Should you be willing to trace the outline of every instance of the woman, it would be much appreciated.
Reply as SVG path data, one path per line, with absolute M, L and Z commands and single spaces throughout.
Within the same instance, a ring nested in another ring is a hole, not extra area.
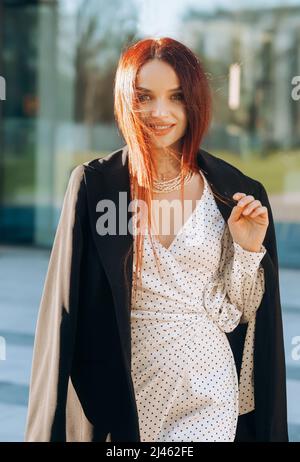
M 35 340 L 26 435 L 26 441 L 287 441 L 285 370 L 275 231 L 271 208 L 263 185 L 222 160 L 199 148 L 211 120 L 211 97 L 206 75 L 199 60 L 186 46 L 170 38 L 146 38 L 128 47 L 121 55 L 115 79 L 115 113 L 118 124 L 127 144 L 121 149 L 76 167 L 71 174 L 53 246 L 41 302 Z M 175 200 L 175 214 L 167 213 Z

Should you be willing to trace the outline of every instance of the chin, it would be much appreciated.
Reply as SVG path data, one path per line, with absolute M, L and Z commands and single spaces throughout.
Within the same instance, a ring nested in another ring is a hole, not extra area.
M 155 140 L 155 146 L 158 147 L 159 147 L 178 148 L 178 144 L 180 144 L 180 142 L 181 138 L 173 140 L 171 140 L 171 141 L 167 139 Z

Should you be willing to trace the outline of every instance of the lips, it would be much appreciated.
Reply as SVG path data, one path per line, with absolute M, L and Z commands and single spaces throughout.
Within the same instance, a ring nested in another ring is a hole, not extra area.
M 176 124 L 157 124 L 155 125 L 151 125 L 155 132 L 155 134 L 159 135 L 163 135 L 169 133 L 175 125 Z M 166 125 L 170 125 L 169 127 L 165 128 L 159 128 L 159 126 L 168 126 Z

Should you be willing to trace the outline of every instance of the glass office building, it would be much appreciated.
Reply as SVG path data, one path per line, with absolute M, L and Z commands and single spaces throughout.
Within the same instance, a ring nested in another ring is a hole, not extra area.
M 209 74 L 214 96 L 214 115 L 211 129 L 204 142 L 204 147 L 214 154 L 227 160 L 265 185 L 272 204 L 277 231 L 280 265 L 287 267 L 300 268 L 300 87 L 300 3 L 289 6 L 279 0 L 268 7 L 246 8 L 250 2 L 232 2 L 236 7 L 212 8 L 213 2 L 180 1 L 157 11 L 155 2 L 136 0 L 43 0 L 37 1 L 1 0 L 0 8 L 0 243 L 51 247 L 69 174 L 75 165 L 110 152 L 125 144 L 115 124 L 113 112 L 113 83 L 117 62 L 123 46 L 146 35 L 170 35 L 185 43 L 202 59 Z M 170 11 L 174 16 L 172 25 Z

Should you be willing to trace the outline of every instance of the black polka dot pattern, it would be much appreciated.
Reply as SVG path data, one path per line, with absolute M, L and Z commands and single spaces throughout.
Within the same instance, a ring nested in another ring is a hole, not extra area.
M 132 374 L 138 411 L 141 441 L 148 442 L 165 442 L 234 441 L 239 410 L 239 384 L 233 356 L 226 334 L 231 331 L 241 322 L 252 322 L 262 295 L 263 274 L 259 266 L 266 249 L 256 253 L 246 251 L 234 242 L 230 249 L 234 252 L 227 262 L 228 252 L 224 253 L 224 237 L 227 226 L 216 204 L 206 178 L 202 174 L 205 184 L 203 194 L 195 209 L 167 250 L 153 235 L 153 240 L 161 261 L 162 279 L 158 273 L 149 238 L 145 235 L 142 277 L 138 282 L 137 299 L 133 301 L 131 313 L 132 355 Z M 245 395 L 248 387 L 251 395 L 251 383 L 247 383 L 249 374 L 245 373 Z M 251 347 L 247 354 L 253 355 Z M 249 359 L 245 353 L 243 360 Z M 247 407 L 247 396 L 244 400 Z

